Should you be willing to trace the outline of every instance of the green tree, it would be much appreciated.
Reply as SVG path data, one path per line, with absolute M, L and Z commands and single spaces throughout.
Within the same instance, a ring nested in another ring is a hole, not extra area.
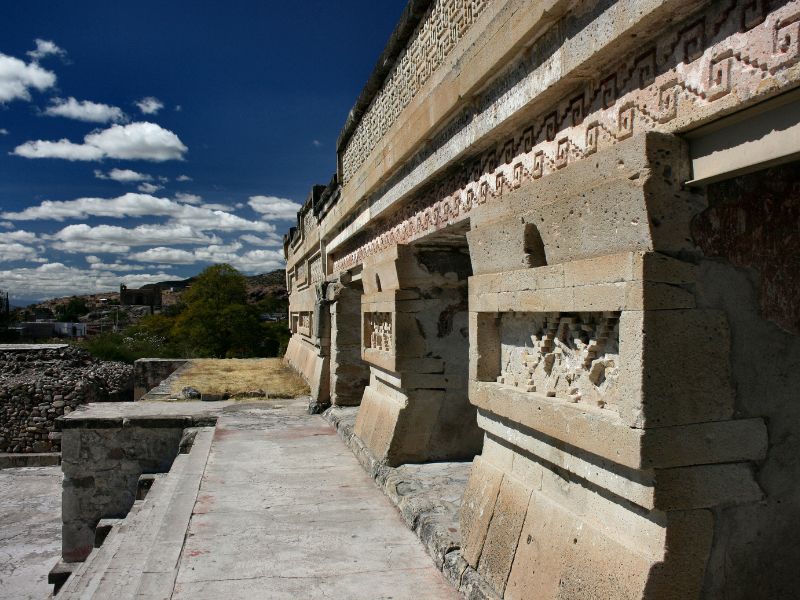
M 256 308 L 247 305 L 246 280 L 236 269 L 227 264 L 209 266 L 202 272 L 183 296 L 185 308 L 176 318 L 171 333 L 177 344 L 191 348 L 191 354 L 210 357 L 236 357 L 257 355 L 261 336 Z

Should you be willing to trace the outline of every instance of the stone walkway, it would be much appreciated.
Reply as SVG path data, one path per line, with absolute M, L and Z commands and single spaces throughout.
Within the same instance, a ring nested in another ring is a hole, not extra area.
M 47 580 L 48 573 L 60 556 L 61 546 L 61 470 L 59 466 L 12 468 L 0 470 L 0 600 L 38 600 L 48 597 L 52 589 Z
M 172 599 L 262 598 L 433 599 L 458 597 L 386 497 L 378 489 L 334 431 L 321 417 L 305 415 L 302 401 L 226 408 L 220 417 L 179 563 Z

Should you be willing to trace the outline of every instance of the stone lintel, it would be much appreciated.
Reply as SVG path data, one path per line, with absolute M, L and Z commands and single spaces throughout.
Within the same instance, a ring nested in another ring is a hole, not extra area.
M 569 311 L 661 310 L 695 308 L 694 296 L 686 289 L 694 282 L 695 266 L 658 253 L 644 252 L 628 252 L 618 254 L 535 268 L 501 273 L 474 276 L 469 279 L 469 307 L 472 312 L 486 312 L 528 311 L 532 312 Z

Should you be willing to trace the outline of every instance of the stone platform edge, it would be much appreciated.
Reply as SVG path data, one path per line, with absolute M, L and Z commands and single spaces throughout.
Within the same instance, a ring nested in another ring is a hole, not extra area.
M 342 407 L 332 406 L 320 415 L 336 429 L 337 433 L 384 494 L 389 498 L 398 510 L 408 527 L 417 535 L 436 566 L 443 574 L 448 582 L 468 600 L 500 600 L 486 580 L 462 558 L 459 536 L 455 536 L 437 517 L 448 509 L 444 507 L 429 506 L 431 504 L 414 502 L 414 497 L 399 495 L 393 483 L 393 474 L 397 470 L 377 460 L 371 452 L 353 432 L 358 407 Z
M 61 462 L 61 454 L 57 452 L 48 452 L 46 453 L 0 453 L 0 469 L 31 467 L 37 467 L 58 466 Z

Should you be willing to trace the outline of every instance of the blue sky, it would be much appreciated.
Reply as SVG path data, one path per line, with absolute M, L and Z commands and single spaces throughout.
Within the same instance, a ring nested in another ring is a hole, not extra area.
M 347 114 L 368 77 L 403 8 L 405 0 L 271 1 L 142 0 L 135 2 L 26 0 L 5 3 L 0 21 L 0 289 L 7 290 L 17 304 L 41 298 L 114 289 L 122 282 L 132 285 L 191 276 L 214 262 L 229 262 L 247 274 L 282 267 L 281 239 L 313 183 L 326 183 L 335 170 L 335 142 Z

